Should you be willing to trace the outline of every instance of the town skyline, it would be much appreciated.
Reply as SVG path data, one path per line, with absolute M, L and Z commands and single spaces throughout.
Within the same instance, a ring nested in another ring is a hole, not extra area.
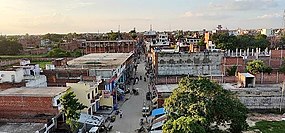
M 94 33 L 101 32 L 119 31 L 117 30 L 128 32 L 134 28 L 138 31 L 145 31 L 149 30 L 151 25 L 154 30 L 162 31 L 181 30 L 200 30 L 205 29 L 210 30 L 215 29 L 217 25 L 221 25 L 225 28 L 230 29 L 235 29 L 239 28 L 244 29 L 283 28 L 283 17 L 285 1 L 279 0 L 206 0 L 202 1 L 186 0 L 179 0 L 175 1 L 167 0 L 158 0 L 154 1 L 148 0 L 139 1 L 129 0 L 122 0 L 118 1 L 112 0 L 103 1 L 93 0 L 85 0 L 81 1 L 77 0 L 66 1 L 62 0 L 57 1 L 53 0 L 47 2 L 32 0 L 27 1 L 21 0 L 7 1 L 9 0 L 0 0 L 0 14 L 4 19 L 0 23 L 0 33 L 5 35 L 24 34 L 68 33 L 73 32 L 82 33 L 87 32 Z

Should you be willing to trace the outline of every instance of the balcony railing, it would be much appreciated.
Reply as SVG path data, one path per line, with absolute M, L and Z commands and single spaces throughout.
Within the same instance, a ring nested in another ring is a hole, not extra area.
M 92 103 L 93 103 L 97 100 L 99 100 L 102 95 L 103 94 L 97 94 L 97 95 L 93 97 L 90 101 Z

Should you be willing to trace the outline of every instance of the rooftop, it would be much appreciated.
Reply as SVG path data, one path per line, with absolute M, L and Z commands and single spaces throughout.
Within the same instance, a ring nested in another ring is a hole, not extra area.
M 23 87 L 21 88 L 11 88 L 0 92 L 0 96 L 26 96 L 43 97 L 53 97 L 59 95 L 61 93 L 66 91 L 69 87 L 47 87 L 31 88 Z
M 96 126 L 100 126 L 105 121 L 104 118 L 105 117 L 100 116 L 90 115 L 83 113 L 81 113 L 80 115 L 80 119 L 79 117 L 78 122 L 92 125 Z
M 89 67 L 103 69 L 113 69 L 121 65 L 130 57 L 131 57 L 133 53 L 92 53 L 94 54 L 89 54 L 72 60 L 67 62 L 68 65 L 83 68 L 87 68 Z
M 254 79 L 255 76 L 249 73 L 239 73 L 245 77 L 253 77 Z
M 165 93 L 172 92 L 173 92 L 174 89 L 178 87 L 178 84 L 167 84 L 163 85 L 156 85 L 156 88 L 158 93 L 163 92 L 167 92 Z

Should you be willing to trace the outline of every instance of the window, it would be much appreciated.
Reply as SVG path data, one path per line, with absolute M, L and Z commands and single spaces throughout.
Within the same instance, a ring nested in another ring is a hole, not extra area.
M 15 75 L 11 75 L 11 80 L 14 84 L 15 80 Z
M 56 101 L 57 106 L 58 105 L 60 104 L 60 100 L 58 98 Z
M 90 99 L 90 93 L 88 93 L 87 96 L 88 99 Z

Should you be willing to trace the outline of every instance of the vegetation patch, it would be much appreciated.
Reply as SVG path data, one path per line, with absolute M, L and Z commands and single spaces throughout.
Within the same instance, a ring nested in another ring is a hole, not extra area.
M 285 121 L 261 121 L 257 122 L 255 126 L 251 127 L 250 126 L 250 130 L 257 130 L 257 128 L 260 132 L 265 133 L 285 133 Z
M 31 63 L 35 64 L 39 64 L 40 68 L 45 69 L 45 68 L 47 64 L 51 64 L 51 61 L 32 61 Z

